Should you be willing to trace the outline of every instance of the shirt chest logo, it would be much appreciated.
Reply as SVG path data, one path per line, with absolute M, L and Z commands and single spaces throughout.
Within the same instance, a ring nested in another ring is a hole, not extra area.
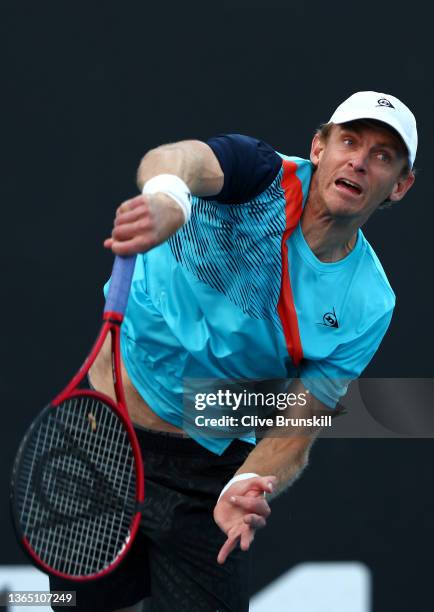
M 317 323 L 318 325 L 322 325 L 328 327 L 335 328 L 339 328 L 339 324 L 336 315 L 334 306 L 332 311 L 327 312 L 323 315 L 322 322 Z

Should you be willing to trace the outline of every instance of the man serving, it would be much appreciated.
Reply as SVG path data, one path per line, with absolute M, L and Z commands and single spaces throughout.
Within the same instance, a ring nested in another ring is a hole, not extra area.
M 282 155 L 260 140 L 240 135 L 221 135 L 204 142 L 191 140 L 161 146 L 147 153 L 139 165 L 138 184 L 143 193 L 119 205 L 112 233 L 104 245 L 118 255 L 138 254 L 126 316 L 122 328 L 123 375 L 127 404 L 141 443 L 146 475 L 146 497 L 141 534 L 127 558 L 109 581 L 76 587 L 78 609 L 91 609 L 103 596 L 106 610 L 124 609 L 151 595 L 153 610 L 188 611 L 247 610 L 246 553 L 257 529 L 264 526 L 270 510 L 265 493 L 277 494 L 289 486 L 306 465 L 310 446 L 318 431 L 295 431 L 283 437 L 266 436 L 256 444 L 241 432 L 239 438 L 205 435 L 201 430 L 184 432 L 183 403 L 185 379 L 293 380 L 290 392 L 308 398 L 302 416 L 332 414 L 348 383 L 359 376 L 374 355 L 390 323 L 395 298 L 380 263 L 360 228 L 383 203 L 401 201 L 414 182 L 413 165 L 418 145 L 414 114 L 399 100 L 391 95 L 369 91 L 356 93 L 341 104 L 313 138 L 309 160 Z M 91 384 L 99 390 L 113 396 L 109 346 L 91 369 Z M 53 578 L 50 586 L 60 591 L 64 584 Z

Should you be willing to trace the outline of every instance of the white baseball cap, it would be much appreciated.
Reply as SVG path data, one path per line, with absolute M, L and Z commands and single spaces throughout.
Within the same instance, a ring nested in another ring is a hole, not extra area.
M 339 124 L 360 119 L 374 119 L 387 124 L 396 130 L 399 134 L 407 147 L 410 168 L 412 168 L 415 160 L 418 140 L 416 122 L 414 115 L 406 105 L 394 96 L 387 94 L 371 91 L 362 91 L 354 94 L 340 104 L 333 114 L 329 121 L 331 123 Z

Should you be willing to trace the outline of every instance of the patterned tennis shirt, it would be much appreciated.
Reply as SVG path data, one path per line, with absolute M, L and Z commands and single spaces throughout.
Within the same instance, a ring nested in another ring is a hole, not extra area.
M 396 299 L 377 257 L 360 229 L 353 250 L 342 260 L 332 263 L 321 262 L 310 249 L 301 230 L 300 219 L 307 197 L 314 168 L 310 161 L 277 153 L 272 147 L 257 139 L 235 134 L 218 136 L 208 141 L 224 172 L 224 186 L 219 195 L 208 198 L 193 197 L 191 220 L 166 242 L 146 253 L 138 255 L 128 306 L 122 329 L 121 346 L 125 366 L 134 385 L 148 405 L 162 418 L 178 427 L 183 427 L 184 380 L 229 379 L 251 380 L 300 378 L 307 389 L 332 410 L 351 381 L 359 376 L 374 355 L 389 325 Z M 217 454 L 222 454 L 232 440 L 188 431 L 198 442 Z

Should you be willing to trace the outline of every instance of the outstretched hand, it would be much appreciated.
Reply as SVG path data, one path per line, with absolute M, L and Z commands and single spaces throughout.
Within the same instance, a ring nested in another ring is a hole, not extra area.
M 264 493 L 271 493 L 277 481 L 276 476 L 268 476 L 262 477 L 258 476 L 236 482 L 228 488 L 216 504 L 214 511 L 214 519 L 222 531 L 227 535 L 227 539 L 218 553 L 217 560 L 219 564 L 223 564 L 230 553 L 234 550 L 238 543 L 243 551 L 248 550 L 254 538 L 256 529 L 264 527 L 267 519 L 271 512 L 268 502 L 265 498 Z
M 117 210 L 111 237 L 104 240 L 104 246 L 110 249 L 117 255 L 126 256 L 147 251 L 165 241 L 179 229 L 184 223 L 184 216 L 181 208 L 172 198 L 162 193 L 139 195 L 122 203 Z

